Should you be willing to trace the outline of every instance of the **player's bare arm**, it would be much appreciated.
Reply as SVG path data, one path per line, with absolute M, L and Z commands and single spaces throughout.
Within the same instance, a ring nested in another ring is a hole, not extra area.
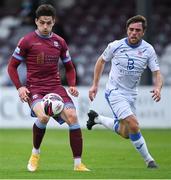
M 159 70 L 154 72 L 153 71 L 154 86 L 153 90 L 151 91 L 153 100 L 157 102 L 160 101 L 161 97 L 162 82 L 162 77 L 160 71 Z
M 91 101 L 93 101 L 96 95 L 97 94 L 99 81 L 105 65 L 105 62 L 101 56 L 100 56 L 97 61 L 95 65 L 94 74 L 93 84 L 89 91 L 89 97 Z

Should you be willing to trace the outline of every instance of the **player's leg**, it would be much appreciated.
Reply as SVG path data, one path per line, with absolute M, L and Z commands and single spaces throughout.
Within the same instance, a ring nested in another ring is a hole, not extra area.
M 125 138 L 129 138 L 128 129 L 124 122 L 125 121 L 114 119 L 115 118 L 111 118 L 104 116 L 103 116 L 99 114 L 93 110 L 90 110 L 88 114 L 89 120 L 88 118 L 87 125 L 88 130 L 91 130 L 94 125 L 98 124 L 102 125 L 108 129 L 110 129 L 120 135 Z
M 27 167 L 29 171 L 36 171 L 38 167 L 39 163 L 40 155 L 40 146 L 42 141 L 45 134 L 46 128 L 46 126 L 49 120 L 49 116 L 47 116 L 44 112 L 44 110 L 40 102 L 37 102 L 33 107 L 32 109 L 36 117 L 37 117 L 35 122 L 33 126 L 33 146 L 31 156 L 28 163 Z
M 114 91 L 107 95 L 106 94 L 106 98 L 109 104 L 116 119 L 115 121 L 111 118 L 109 118 L 99 115 L 96 113 L 92 113 L 88 114 L 89 118 L 88 122 L 89 121 L 94 121 L 94 123 L 95 124 L 91 123 L 93 127 L 93 125 L 97 124 L 101 124 L 108 128 L 113 130 L 123 137 L 126 138 L 130 138 L 131 141 L 135 147 L 136 148 L 147 163 L 149 168 L 156 168 L 157 166 L 149 153 L 144 139 L 141 133 L 140 134 L 138 123 L 134 115 L 133 115 L 135 111 L 135 107 L 134 104 L 135 100 L 134 98 L 130 98 L 128 99 L 122 95 L 115 91 Z
M 110 108 L 111 106 L 112 111 L 117 118 L 118 120 L 119 118 L 120 122 L 118 125 L 118 134 L 125 138 L 129 138 L 134 146 L 144 159 L 146 163 L 147 163 L 149 168 L 156 168 L 157 166 L 154 161 L 154 160 L 151 156 L 147 148 L 146 142 L 145 141 L 140 131 L 138 122 L 135 115 L 135 97 L 133 96 L 125 96 L 119 93 L 120 92 L 113 91 L 112 93 L 107 96 L 106 95 Z
M 68 104 L 70 106 L 65 105 L 65 107 L 61 114 L 62 119 L 69 125 L 69 130 L 70 144 L 73 155 L 74 161 L 74 170 L 79 171 L 90 171 L 86 167 L 81 161 L 82 152 L 83 146 L 83 142 L 82 135 L 79 123 L 78 122 L 76 112 L 74 105 Z
M 121 136 L 124 138 L 130 138 L 131 141 L 133 145 L 141 155 L 144 159 L 146 163 L 148 168 L 156 168 L 157 166 L 154 160 L 150 154 L 147 147 L 146 143 L 139 129 L 138 123 L 133 115 L 129 116 L 125 119 L 120 121 L 115 121 L 115 124 L 113 119 L 108 117 L 102 116 L 93 111 L 90 111 L 88 115 L 89 115 L 89 119 L 87 122 L 87 127 L 89 130 L 96 124 L 101 124 L 107 128 L 112 130 L 116 132 Z
M 127 109 L 128 107 L 130 110 L 129 105 L 126 101 L 125 103 L 125 98 L 116 91 L 113 92 L 105 95 L 107 101 L 113 113 L 113 118 L 106 117 L 99 114 L 93 110 L 90 110 L 88 114 L 89 119 L 88 119 L 87 123 L 87 127 L 90 131 L 94 125 L 99 124 L 100 124 L 109 129 L 110 129 L 125 138 L 129 138 L 127 129 L 122 120 L 122 118 L 119 118 L 119 116 L 124 117 L 128 115 L 132 114 L 132 111 Z
M 114 126 L 116 122 L 114 119 L 104 116 L 103 116 L 99 114 L 95 111 L 94 110 L 90 110 L 88 114 L 88 118 L 89 118 L 87 122 L 87 126 L 88 130 L 91 130 L 94 125 L 99 124 L 103 125 L 104 126 L 109 129 L 114 130 Z
M 157 166 L 154 160 L 150 154 L 149 152 L 144 138 L 140 131 L 138 122 L 136 118 L 136 116 L 132 115 L 127 117 L 122 121 L 125 121 L 128 128 L 129 133 L 129 137 L 133 145 L 143 158 L 144 159 L 146 163 L 148 168 L 157 168 Z
M 33 144 L 36 149 L 39 149 L 43 138 L 45 133 L 46 127 L 49 120 L 49 116 L 47 116 L 44 112 L 44 110 L 40 102 L 38 102 L 33 108 L 33 110 L 37 118 L 33 126 Z
M 58 86 L 54 92 L 52 93 L 56 93 L 58 94 L 63 98 L 64 104 L 64 108 L 59 117 L 57 118 L 53 118 L 60 124 L 62 124 L 64 120 L 68 125 L 69 127 L 69 137 L 71 149 L 73 154 L 74 162 L 74 169 L 76 169 L 76 167 L 81 167 L 77 170 L 82 171 L 87 171 L 88 169 L 82 164 L 81 159 L 83 144 L 82 134 L 81 131 L 79 123 L 77 119 L 76 110 L 74 105 L 71 99 L 68 95 L 67 92 L 63 86 Z
M 124 138 L 127 139 L 129 139 L 129 130 L 127 125 L 124 120 L 120 120 L 118 123 L 118 134 Z

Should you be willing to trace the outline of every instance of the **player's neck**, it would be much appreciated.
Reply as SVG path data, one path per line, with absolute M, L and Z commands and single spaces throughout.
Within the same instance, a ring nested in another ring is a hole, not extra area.
M 141 45 L 142 41 L 142 39 L 138 42 L 136 43 L 138 44 L 131 44 L 128 39 L 127 37 L 125 40 L 125 41 L 127 45 L 133 48 L 135 48 Z
M 53 32 L 51 32 L 47 35 L 42 35 L 39 31 L 38 29 L 34 31 L 36 32 L 36 33 L 39 37 L 47 39 L 45 38 L 49 38 L 52 37 Z

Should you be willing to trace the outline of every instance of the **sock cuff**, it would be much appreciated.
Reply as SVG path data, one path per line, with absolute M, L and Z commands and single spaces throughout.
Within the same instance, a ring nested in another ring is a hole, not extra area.
M 133 134 L 129 134 L 129 138 L 133 141 L 136 141 L 140 139 L 142 135 L 141 136 L 141 132 L 140 132 Z
M 42 129 L 46 129 L 47 124 L 42 123 L 38 118 L 35 122 L 35 124 L 38 128 Z
M 37 148 L 33 147 L 32 152 L 34 154 L 40 154 L 40 149 L 35 149 Z
M 77 123 L 75 124 L 69 125 L 69 130 L 73 130 L 80 129 L 80 125 Z

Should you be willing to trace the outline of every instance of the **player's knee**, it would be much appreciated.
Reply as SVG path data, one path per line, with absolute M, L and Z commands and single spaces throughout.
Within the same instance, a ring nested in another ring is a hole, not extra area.
M 129 133 L 135 133 L 139 131 L 139 125 L 137 120 L 135 116 L 133 115 L 130 116 L 125 119 L 126 125 L 128 128 Z
M 68 121 L 72 124 L 72 123 L 76 123 L 77 121 L 77 117 L 76 113 L 68 113 L 67 117 Z
M 138 132 L 139 130 L 139 125 L 137 121 L 130 121 L 129 124 L 129 128 L 131 132 Z
M 41 103 L 39 101 L 33 108 L 33 110 L 35 114 L 40 121 L 42 123 L 47 124 L 49 120 L 49 116 L 46 115 L 43 108 L 42 107 Z
M 132 132 L 139 132 L 139 126 L 135 125 L 136 126 L 131 127 Z
M 41 123 L 46 124 L 48 123 L 49 119 L 49 117 L 45 115 L 42 115 L 38 117 Z

